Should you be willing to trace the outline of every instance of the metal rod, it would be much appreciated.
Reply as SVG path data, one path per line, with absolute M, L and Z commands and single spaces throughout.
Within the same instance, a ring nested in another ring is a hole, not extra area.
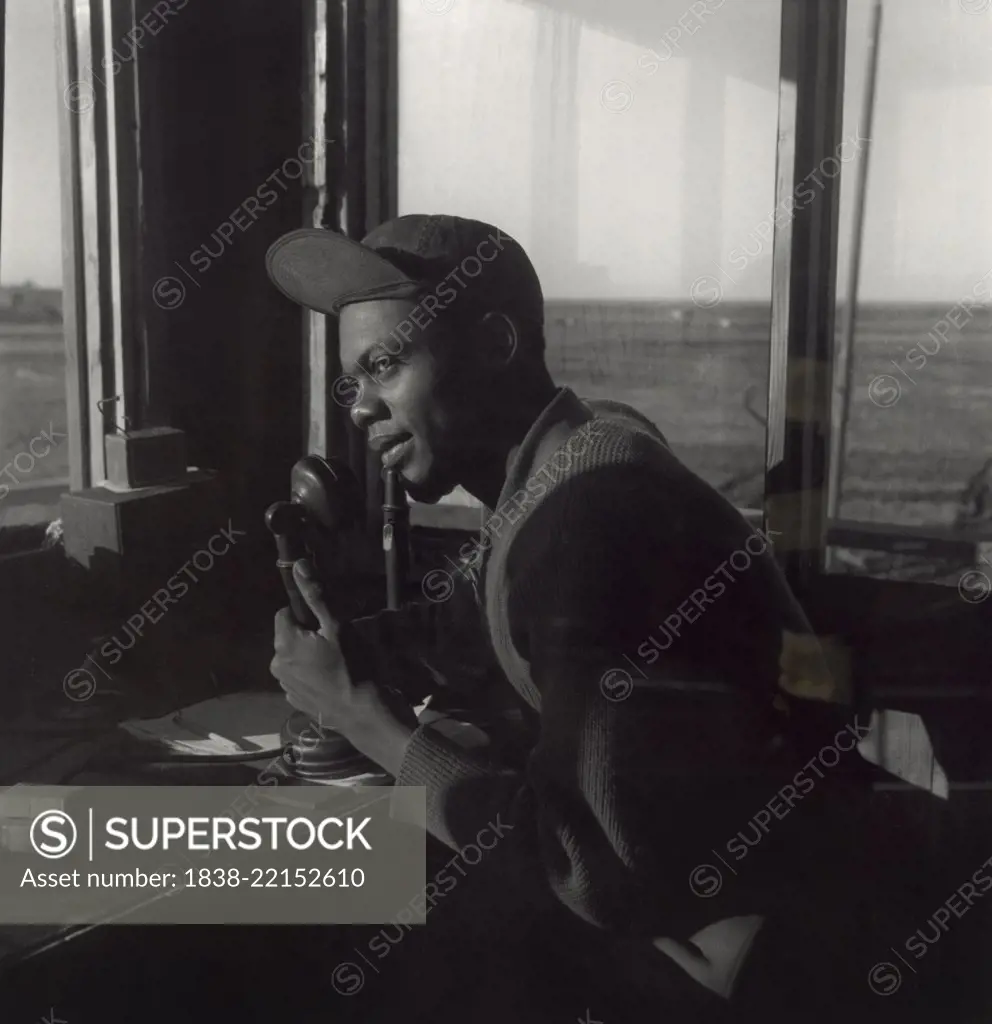
M 862 115 L 864 131 L 865 145 L 858 171 L 852 249 L 848 277 L 848 297 L 840 350 L 841 361 L 844 368 L 844 377 L 836 448 L 830 460 L 828 492 L 828 524 L 837 517 L 841 506 L 844 468 L 846 460 L 848 431 L 853 385 L 854 357 L 853 347 L 856 324 L 858 291 L 863 249 L 867 191 L 876 97 L 882 18 L 882 0 L 874 0 L 869 47 L 867 84 Z
M 386 570 L 387 592 L 387 608 L 394 610 L 400 608 L 407 569 L 409 508 L 397 470 L 390 469 L 385 472 L 385 498 L 382 508 L 383 516 L 382 539 Z

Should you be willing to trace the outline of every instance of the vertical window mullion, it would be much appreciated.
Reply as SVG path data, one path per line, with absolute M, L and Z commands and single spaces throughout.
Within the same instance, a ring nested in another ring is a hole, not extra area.
M 765 516 L 793 588 L 803 596 L 823 569 L 827 508 L 827 479 L 834 352 L 834 332 L 840 176 L 823 174 L 824 161 L 837 156 L 842 139 L 846 0 L 783 0 L 780 109 L 780 162 L 777 180 L 771 367 L 769 379 L 769 430 L 766 466 Z M 795 202 L 794 212 L 787 209 L 790 198 Z
M 78 43 L 77 4 L 68 0 L 54 0 L 58 22 L 58 60 L 62 103 L 60 111 L 60 167 L 62 211 L 63 291 L 63 328 L 66 347 L 66 374 L 70 488 L 76 490 L 90 487 L 94 481 L 94 466 L 92 457 L 94 421 L 100 419 L 90 405 L 90 361 L 86 342 L 87 336 L 81 157 L 85 112 L 84 97 L 90 96 L 80 79 L 80 49 Z
M 120 426 L 140 427 L 150 404 L 144 362 L 145 331 L 138 289 L 141 271 L 137 97 L 136 93 L 137 57 L 114 63 L 115 40 L 126 38 L 135 14 L 131 0 L 55 0 L 59 12 L 63 111 L 61 132 L 63 192 L 64 294 L 70 436 L 71 485 L 74 489 L 96 485 L 106 477 L 104 437 Z
M 310 0 L 311 89 L 322 94 L 312 100 L 308 122 L 327 139 L 327 162 L 312 182 L 318 200 L 315 214 L 307 221 L 360 240 L 376 224 L 396 216 L 398 74 L 397 70 L 398 24 L 394 0 L 340 0 L 336 3 Z M 337 321 L 312 313 L 305 322 L 309 388 L 307 441 L 311 450 L 346 458 L 366 487 L 370 532 L 377 532 L 381 497 L 380 465 L 369 458 L 362 437 L 351 428 L 347 409 L 335 396 L 334 381 L 340 370 L 336 353 Z

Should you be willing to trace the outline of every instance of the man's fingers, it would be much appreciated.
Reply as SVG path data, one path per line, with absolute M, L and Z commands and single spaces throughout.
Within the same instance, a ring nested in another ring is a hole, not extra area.
M 293 568 L 294 578 L 300 591 L 319 624 L 319 631 L 329 639 L 337 633 L 337 623 L 331 615 L 322 597 L 322 589 L 314 574 L 312 564 L 304 558 L 295 562 Z
M 292 672 L 292 666 L 288 664 L 281 654 L 277 652 L 270 663 L 269 669 L 271 674 L 279 683 L 284 688 L 290 681 L 294 680 L 294 676 Z
M 285 649 L 288 638 L 294 630 L 299 632 L 300 628 L 293 617 L 291 608 L 286 607 L 279 610 L 275 615 L 274 632 L 274 648 L 277 652 L 281 652 Z
M 309 714 L 314 703 L 310 693 L 291 672 L 287 670 L 285 665 L 277 656 L 270 664 L 270 672 L 277 681 L 285 696 L 288 703 L 295 708 Z

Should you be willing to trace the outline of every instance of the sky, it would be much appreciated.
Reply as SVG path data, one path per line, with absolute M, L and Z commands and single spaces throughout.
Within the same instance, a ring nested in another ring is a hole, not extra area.
M 55 0 L 7 0 L 7 27 L 2 216 L 0 240 L 0 282 L 7 285 L 32 281 L 39 286 L 61 286 L 61 201 L 58 133 L 60 96 L 55 57 Z
M 454 212 L 497 223 L 530 251 L 550 298 L 685 299 L 701 274 L 719 278 L 729 299 L 769 299 L 771 292 L 771 245 L 761 235 L 775 204 L 781 5 L 775 0 L 481 0 L 400 0 L 400 212 Z M 841 282 L 845 279 L 851 240 L 858 152 L 871 151 L 860 297 L 866 300 L 957 300 L 992 267 L 992 12 L 982 0 L 885 0 L 874 140 L 855 151 L 866 79 L 871 0 L 850 0 L 844 135 L 851 140 L 842 167 Z
M 685 299 L 702 274 L 719 278 L 729 299 L 767 299 L 771 289 L 771 245 L 761 237 L 773 209 L 778 116 L 779 0 L 515 0 L 401 0 L 400 212 L 449 211 L 495 222 L 521 241 L 534 258 L 549 298 Z M 860 296 L 867 300 L 956 300 L 992 267 L 992 12 L 977 0 L 886 0 L 875 125 L 871 159 Z M 7 67 L 0 282 L 61 283 L 61 247 L 58 124 L 61 89 L 56 74 L 54 0 L 7 0 Z M 845 137 L 857 139 L 865 81 L 870 0 L 850 0 Z M 843 164 L 841 266 L 843 281 L 851 236 L 856 157 Z

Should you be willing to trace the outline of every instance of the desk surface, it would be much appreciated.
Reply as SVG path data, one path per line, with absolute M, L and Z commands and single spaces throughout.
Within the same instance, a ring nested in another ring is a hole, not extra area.
M 172 763 L 165 761 L 137 763 L 125 768 L 91 766 L 95 754 L 106 755 L 110 744 L 117 739 L 116 729 L 91 738 L 55 741 L 52 754 L 46 757 L 36 749 L 33 766 L 21 776 L 21 782 L 57 785 L 128 786 L 147 785 L 182 785 L 249 786 L 260 772 L 273 764 L 272 754 L 250 761 L 236 761 L 228 764 L 213 762 L 201 765 L 184 761 Z M 0 976 L 17 964 L 110 923 L 126 923 L 125 916 L 159 897 L 136 899 L 132 906 L 116 912 L 110 920 L 87 924 L 0 925 Z M 13 761 L 10 752 L 3 750 L 5 767 Z M 285 784 L 296 785 L 298 781 L 286 775 Z
M 100 763 L 112 756 L 119 740 L 123 745 L 128 739 L 116 727 L 59 736 L 5 736 L 0 749 L 0 778 L 15 779 L 20 783 L 109 786 L 145 785 L 248 785 L 273 760 L 270 754 L 257 760 L 222 764 L 210 764 L 151 762 L 118 768 L 100 767 Z M 64 925 L 45 924 L 41 925 L 0 925 L 0 974 L 15 961 L 40 954 L 57 945 L 82 935 L 103 924 Z M 135 903 L 134 909 L 148 901 L 142 900 Z
M 135 761 L 122 759 L 121 755 L 142 745 L 113 723 L 62 725 L 56 735 L 39 722 L 29 735 L 18 731 L 17 726 L 7 728 L 0 744 L 0 780 L 6 784 L 19 783 L 108 786 L 187 785 L 248 786 L 276 760 L 271 753 L 252 760 L 199 764 L 188 761 Z M 0 975 L 20 963 L 109 923 L 70 925 L 0 925 Z M 473 747 L 488 737 L 463 721 L 426 709 L 421 716 L 423 721 L 431 721 L 458 742 Z M 287 775 L 279 781 L 294 785 L 298 781 Z M 131 911 L 149 902 L 137 899 Z M 129 911 L 124 909 L 116 917 L 125 916 Z

